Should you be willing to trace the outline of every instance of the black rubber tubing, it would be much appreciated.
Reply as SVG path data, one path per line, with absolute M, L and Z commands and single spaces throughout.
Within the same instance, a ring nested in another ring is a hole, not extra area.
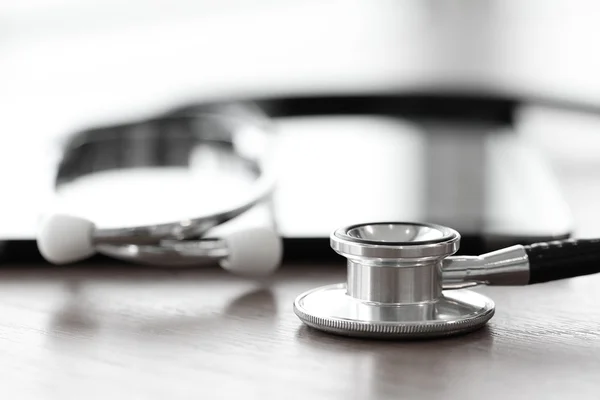
M 568 239 L 568 240 L 539 243 L 524 246 L 529 259 L 530 273 L 529 284 L 533 284 L 599 273 L 600 271 L 600 239 Z

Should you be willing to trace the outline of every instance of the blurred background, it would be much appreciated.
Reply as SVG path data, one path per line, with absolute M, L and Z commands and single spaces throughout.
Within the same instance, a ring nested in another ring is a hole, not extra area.
M 274 201 L 275 218 L 292 254 L 300 254 L 318 247 L 328 253 L 327 234 L 342 224 L 386 219 L 425 220 L 459 228 L 470 243 L 485 249 L 509 243 L 559 237 L 600 235 L 600 213 L 596 206 L 600 191 L 600 52 L 596 51 L 600 5 L 593 1 L 428 1 L 295 1 L 110 0 L 5 0 L 0 3 L 0 179 L 3 194 L 0 209 L 0 240 L 5 242 L 5 256 L 22 257 L 12 244 L 34 243 L 37 219 L 55 201 L 57 171 L 67 139 L 85 130 L 153 118 L 171 110 L 210 102 L 239 101 L 255 103 L 275 125 L 275 157 L 280 180 Z M 89 209 L 101 209 L 113 216 L 127 216 L 132 207 L 151 216 L 159 210 L 174 210 L 189 186 L 199 186 L 192 175 L 187 182 L 163 177 L 142 182 L 153 190 L 140 190 L 131 179 L 89 190 L 89 196 L 76 196 Z M 221 192 L 200 186 L 198 199 L 212 193 L 215 202 Z M 204 213 L 199 199 L 197 213 Z M 125 206 L 121 202 L 139 196 Z

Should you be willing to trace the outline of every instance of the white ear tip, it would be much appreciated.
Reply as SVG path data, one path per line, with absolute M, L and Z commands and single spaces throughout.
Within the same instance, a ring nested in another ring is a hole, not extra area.
M 268 228 L 254 228 L 233 233 L 226 237 L 227 244 L 229 249 L 229 255 L 226 260 L 221 261 L 221 266 L 227 270 L 235 273 L 249 275 L 266 275 L 276 270 L 280 265 L 283 254 L 283 245 L 281 237 L 274 231 Z
M 95 253 L 92 238 L 94 228 L 94 224 L 90 221 L 83 218 L 62 214 L 54 214 L 42 219 L 38 232 L 37 241 L 38 248 L 42 256 L 48 261 L 55 264 L 64 264 L 79 261 L 89 257 Z

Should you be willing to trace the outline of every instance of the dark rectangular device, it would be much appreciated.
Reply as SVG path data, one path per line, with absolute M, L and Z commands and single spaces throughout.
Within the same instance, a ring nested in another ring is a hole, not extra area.
M 571 234 L 571 217 L 544 159 L 529 145 L 522 140 L 513 125 L 512 113 L 517 104 L 506 100 L 472 99 L 463 97 L 351 96 L 323 97 L 311 98 L 271 99 L 254 100 L 273 120 L 276 130 L 275 156 L 279 179 L 273 202 L 274 221 L 284 238 L 286 260 L 324 260 L 338 256 L 329 247 L 329 233 L 340 226 L 356 223 L 391 221 L 430 222 L 450 226 L 462 234 L 460 254 L 476 254 L 513 244 L 565 238 Z M 194 180 L 194 173 L 186 181 L 169 177 L 168 168 L 142 180 L 164 189 L 168 196 L 157 199 L 132 181 L 94 188 L 87 197 L 80 194 L 70 200 L 84 202 L 86 207 L 106 211 L 113 220 L 126 220 L 128 208 L 119 206 L 115 198 L 127 199 L 127 204 L 139 204 L 138 211 L 155 214 L 177 207 L 186 188 L 195 187 L 200 197 L 218 193 Z M 127 146 L 118 138 L 121 127 L 103 128 L 104 140 L 89 144 L 85 158 L 97 163 L 134 166 L 137 161 L 165 166 L 165 160 L 175 160 L 182 144 L 170 139 L 169 128 L 157 118 L 150 125 L 164 134 L 150 138 L 141 137 Z M 51 198 L 56 177 L 43 168 L 49 161 L 32 159 L 28 168 L 40 170 L 38 205 L 10 211 L 14 218 L 1 222 L 2 258 L 4 263 L 42 262 L 35 243 L 36 220 Z M 178 159 L 179 167 L 187 165 L 185 160 Z M 108 261 L 100 256 L 94 260 Z

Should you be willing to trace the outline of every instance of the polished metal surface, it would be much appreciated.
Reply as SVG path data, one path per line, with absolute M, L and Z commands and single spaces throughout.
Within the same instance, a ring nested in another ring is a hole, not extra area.
M 405 339 L 447 336 L 465 333 L 481 328 L 494 314 L 495 306 L 492 300 L 478 293 L 466 290 L 460 290 L 445 292 L 435 301 L 410 304 L 381 304 L 362 301 L 347 295 L 345 284 L 336 284 L 315 289 L 299 296 L 294 303 L 294 312 L 307 325 L 326 332 L 347 336 L 389 339 Z
M 424 265 L 412 265 L 404 263 L 400 266 L 381 266 L 365 265 L 348 260 L 347 289 L 348 295 L 357 299 L 364 301 L 390 304 L 405 303 L 418 303 L 428 301 L 433 301 L 440 297 L 441 291 L 440 281 L 441 277 L 440 262 L 431 262 Z
M 413 259 L 425 260 L 448 256 L 456 252 L 459 246 L 460 236 L 458 232 L 450 228 L 433 224 L 395 222 L 393 223 L 382 222 L 378 223 L 346 226 L 338 229 L 332 233 L 330 239 L 331 247 L 340 254 L 348 258 L 356 258 L 368 263 L 370 259 L 384 259 L 388 260 Z
M 167 240 L 163 241 L 158 245 L 123 245 L 119 246 L 103 245 L 97 246 L 97 252 L 126 261 L 134 262 L 142 264 L 175 267 L 213 263 L 217 260 L 225 259 L 229 254 L 229 250 L 225 241 L 217 239 L 202 239 L 185 241 Z
M 404 243 L 408 242 L 412 243 L 427 242 L 434 240 L 438 241 L 449 236 L 448 232 L 440 227 L 424 225 L 404 224 L 370 224 L 366 225 L 361 225 L 347 229 L 346 235 L 352 238 L 361 239 L 368 241 Z
M 498 285 L 526 285 L 529 280 L 529 264 L 527 254 L 522 246 L 514 246 L 478 256 L 451 256 L 459 249 L 460 235 L 456 231 L 439 225 L 404 222 L 387 222 L 346 226 L 334 231 L 331 236 L 331 248 L 347 258 L 347 283 L 322 287 L 301 294 L 294 303 L 294 309 L 299 318 L 309 326 L 329 332 L 352 336 L 365 336 L 389 338 L 409 338 L 442 336 L 470 331 L 481 327 L 494 315 L 494 302 L 483 295 L 464 289 L 481 284 Z
M 455 284 L 462 282 L 470 282 L 489 285 L 526 285 L 529 281 L 529 263 L 527 254 L 522 245 L 516 245 L 478 256 L 454 256 L 446 258 L 443 262 L 442 273 L 444 286 Z

